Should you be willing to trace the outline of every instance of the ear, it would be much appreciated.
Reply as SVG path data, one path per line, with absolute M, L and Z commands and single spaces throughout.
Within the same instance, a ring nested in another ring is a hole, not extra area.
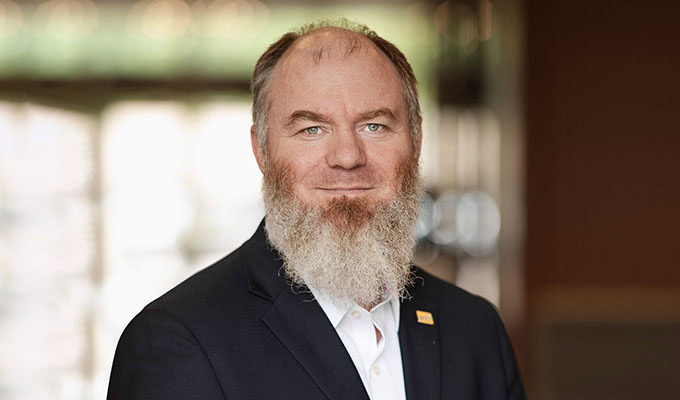
M 259 168 L 262 173 L 264 173 L 264 161 L 263 150 L 256 135 L 255 125 L 252 125 L 250 131 L 251 140 L 251 144 L 252 150 L 257 162 Z

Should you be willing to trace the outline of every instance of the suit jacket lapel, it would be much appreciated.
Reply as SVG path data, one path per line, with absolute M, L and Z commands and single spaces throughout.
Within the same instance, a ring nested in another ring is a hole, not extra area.
M 243 263 L 248 281 L 249 291 L 253 294 L 273 302 L 271 309 L 264 315 L 263 321 L 311 377 L 329 400 L 342 399 L 369 400 L 360 377 L 339 336 L 321 308 L 310 293 L 294 293 L 286 282 L 281 269 L 282 265 L 279 254 L 268 245 L 263 222 L 245 247 Z
M 369 399 L 359 375 L 339 336 L 321 308 L 316 301 L 310 301 L 312 294 L 295 294 L 289 289 L 283 291 L 263 320 L 272 331 L 287 348 L 317 384 L 328 398 L 341 400 L 350 399 Z
M 407 399 L 439 399 L 441 392 L 441 374 L 440 343 L 438 317 L 435 305 L 423 299 L 422 286 L 418 286 L 409 291 L 412 297 L 410 300 L 404 300 L 401 305 L 399 335 Z M 432 314 L 434 319 L 434 325 L 428 325 L 419 323 L 416 316 L 416 310 L 426 311 Z

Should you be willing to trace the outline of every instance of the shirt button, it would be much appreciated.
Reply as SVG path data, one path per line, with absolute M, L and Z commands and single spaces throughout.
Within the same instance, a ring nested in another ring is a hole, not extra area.
M 360 318 L 361 316 L 361 312 L 358 310 L 356 309 L 351 312 L 351 316 L 356 319 Z
M 379 376 L 381 371 L 380 372 L 380 368 L 376 365 L 377 366 L 373 366 L 372 371 L 373 375 L 375 376 Z

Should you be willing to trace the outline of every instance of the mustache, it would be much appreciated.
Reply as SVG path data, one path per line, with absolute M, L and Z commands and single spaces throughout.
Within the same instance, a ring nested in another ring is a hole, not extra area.
M 319 171 L 310 183 L 312 185 L 319 188 L 356 187 L 372 187 L 377 185 L 380 181 L 380 175 L 371 167 L 363 167 L 351 170 L 339 170 Z M 265 181 L 270 183 L 272 187 L 278 190 L 285 191 L 291 188 L 297 179 L 295 172 L 291 166 L 286 163 L 277 160 L 271 163 L 265 170 L 264 177 Z
M 381 180 L 379 174 L 371 167 L 363 167 L 351 170 L 340 170 L 320 171 L 309 184 L 318 188 L 332 189 L 335 188 L 368 188 L 376 186 Z M 273 189 L 276 198 L 280 199 L 293 196 L 292 190 L 297 177 L 293 168 L 289 164 L 279 160 L 268 163 L 264 173 L 264 181 L 265 185 Z
M 332 170 L 320 173 L 312 182 L 312 184 L 318 187 L 369 187 L 376 186 L 380 179 L 379 174 L 370 167 L 361 167 L 361 168 L 350 170 Z
M 381 175 L 371 166 L 364 166 L 359 168 L 349 170 L 339 169 L 334 169 L 327 171 L 319 171 L 317 176 L 311 184 L 320 188 L 335 188 L 339 187 L 358 188 L 369 188 L 377 185 L 381 180 Z M 289 164 L 280 160 L 267 160 L 263 176 L 263 185 L 271 189 L 272 198 L 281 200 L 294 197 L 293 186 L 297 179 L 295 172 Z M 399 180 L 396 191 L 401 194 L 418 192 L 421 188 L 419 159 L 417 155 L 413 154 L 397 165 L 397 176 Z

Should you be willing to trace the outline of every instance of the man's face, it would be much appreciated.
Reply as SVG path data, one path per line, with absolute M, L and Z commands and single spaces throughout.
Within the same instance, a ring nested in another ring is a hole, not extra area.
M 303 38 L 279 61 L 270 84 L 269 97 L 267 162 L 284 166 L 290 173 L 290 189 L 304 205 L 323 208 L 337 199 L 359 200 L 370 207 L 395 199 L 400 183 L 400 176 L 408 162 L 418 162 L 412 159 L 413 148 L 409 132 L 407 108 L 397 71 L 387 58 L 367 41 L 357 50 L 348 55 L 343 46 L 330 44 L 320 59 L 314 60 L 309 49 L 318 38 Z M 261 151 L 258 160 L 261 166 Z

